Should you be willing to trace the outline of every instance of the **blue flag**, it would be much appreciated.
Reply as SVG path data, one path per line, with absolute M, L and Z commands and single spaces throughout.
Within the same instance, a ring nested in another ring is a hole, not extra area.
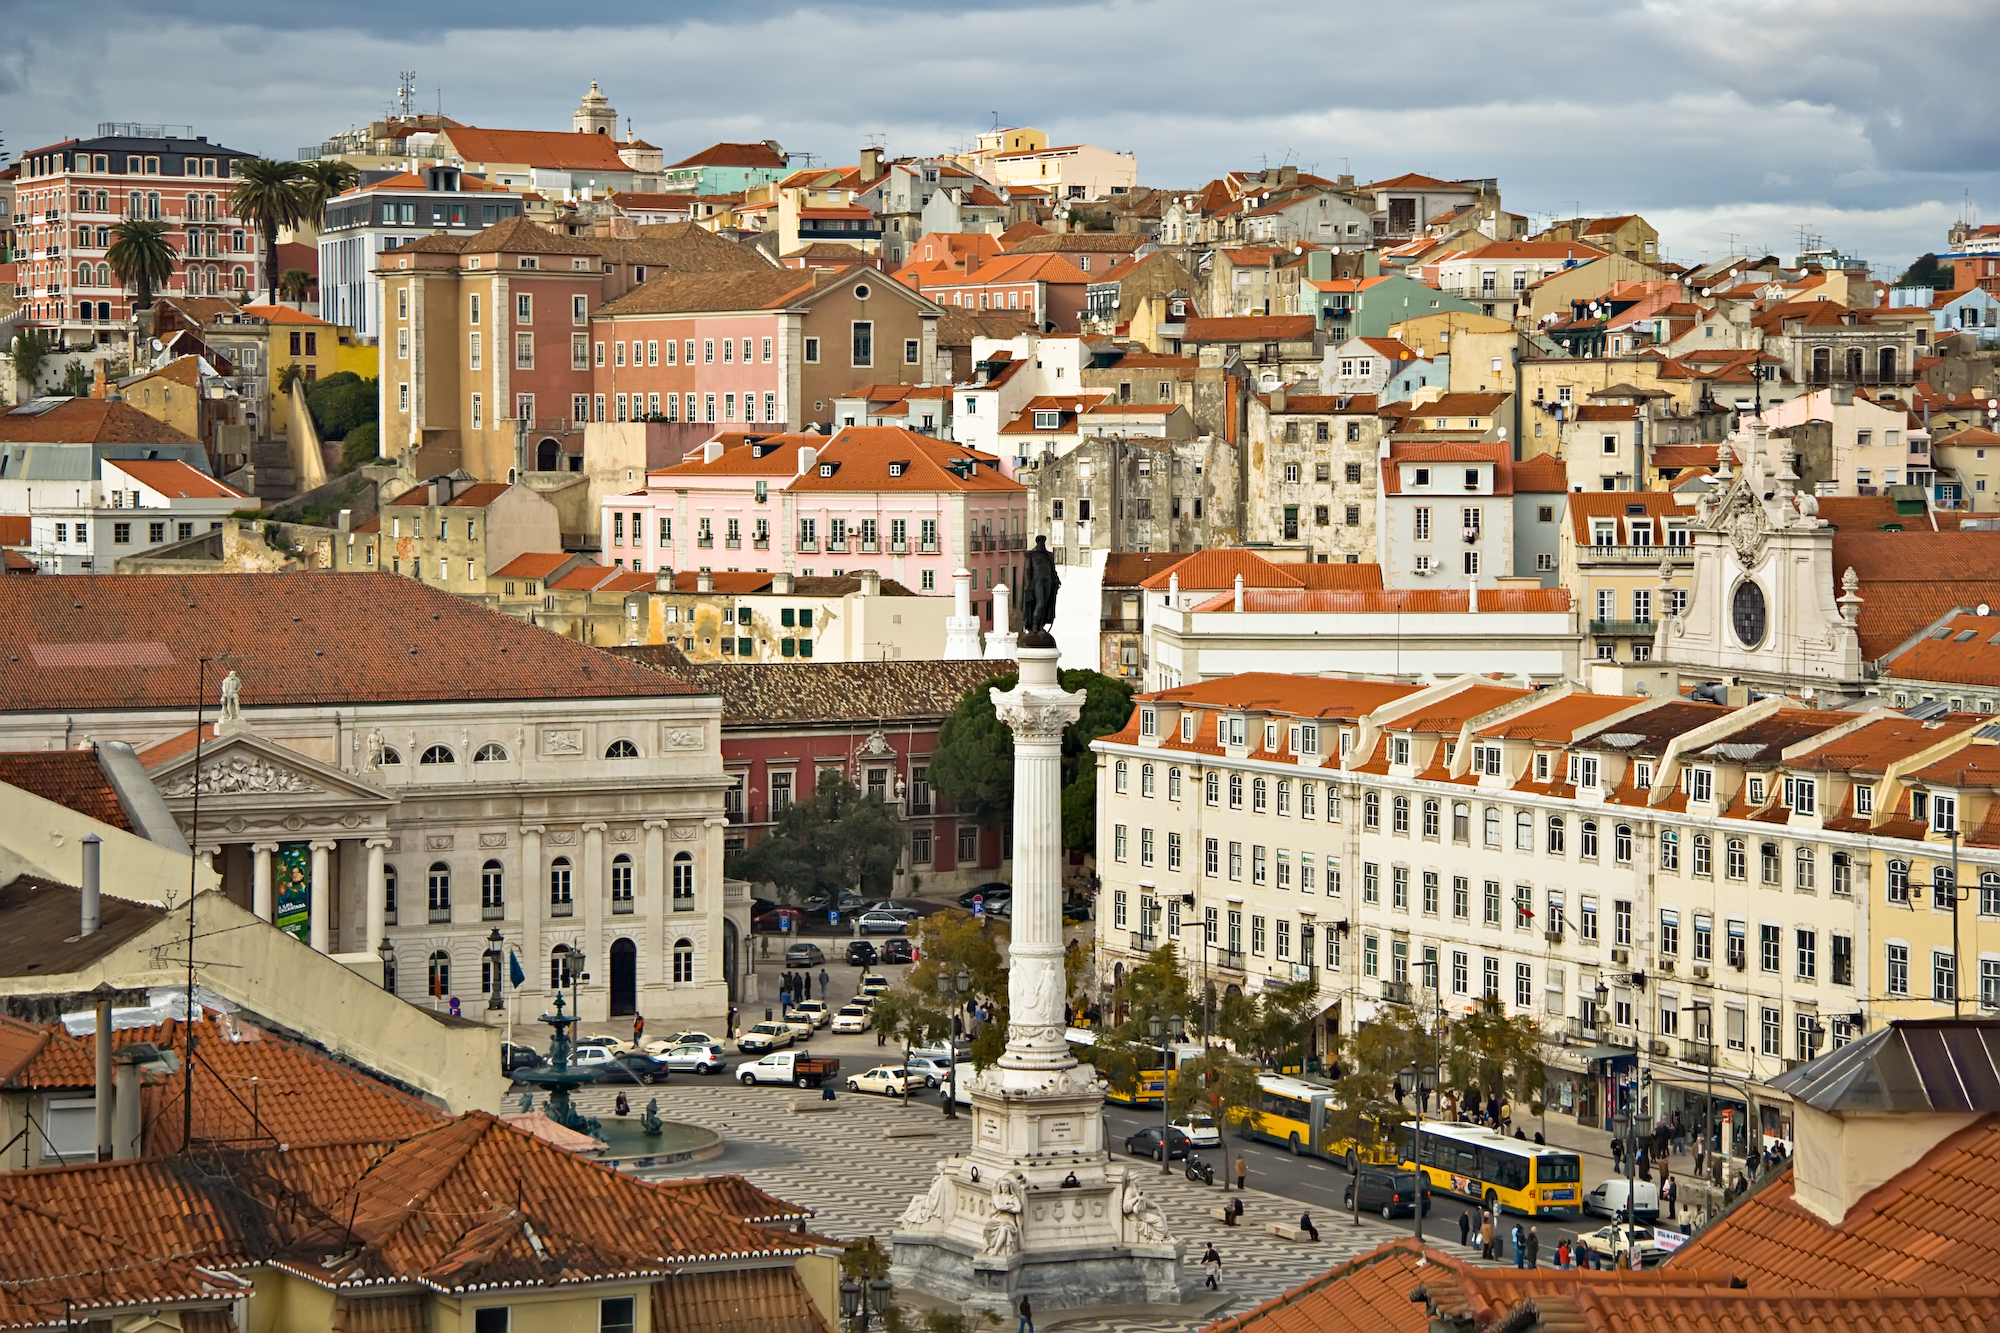
M 521 987 L 525 981 L 525 973 L 522 967 L 518 953 L 510 952 L 509 962 L 510 970 L 510 979 L 513 986 L 517 988 Z

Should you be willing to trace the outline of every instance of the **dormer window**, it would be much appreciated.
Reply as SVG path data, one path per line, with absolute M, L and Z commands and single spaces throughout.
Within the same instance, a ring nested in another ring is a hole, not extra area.
M 538 257 L 529 255 L 518 256 L 517 264 L 520 269 L 539 269 Z
M 1464 472 L 1464 489 L 1471 491 L 1479 489 L 1481 482 L 1480 470 L 1476 468 L 1466 468 Z
M 1391 764 L 1406 766 L 1411 762 L 1411 747 L 1409 739 L 1405 737 L 1397 737 L 1391 739 L 1390 750 Z
M 1754 776 L 1748 779 L 1748 801 L 1752 806 L 1762 804 L 1765 796 L 1765 783 L 1763 778 Z
M 466 267 L 470 270 L 477 270 L 481 268 L 482 264 L 482 259 L 478 256 L 473 256 L 468 258 Z
M 1873 787 L 1863 784 L 1858 784 L 1855 788 L 1855 809 L 1857 814 L 1873 814 Z
M 1816 780 L 1787 778 L 1786 781 L 1789 792 L 1788 804 L 1795 814 L 1811 815 L 1816 812 Z
M 1140 732 L 1141 737 L 1157 737 L 1157 711 L 1151 707 L 1141 709 L 1140 716 L 1141 723 Z
M 829 478 L 833 476 L 838 465 L 835 463 L 828 462 L 819 464 L 818 469 L 818 475 L 823 478 Z
M 1501 748 L 1496 745 L 1482 745 L 1473 747 L 1471 759 L 1471 771 L 1483 775 L 1498 776 L 1501 772 Z
M 1551 768 L 1549 754 L 1545 752 L 1538 752 L 1534 759 L 1534 772 L 1536 781 L 1545 783 L 1549 780 Z
M 1181 717 L 1181 738 L 1183 742 L 1190 742 L 1194 739 L 1195 723 L 1195 718 L 1192 712 L 1184 712 Z
M 1714 797 L 1714 776 L 1712 770 L 1704 768 L 1688 769 L 1688 793 L 1690 801 L 1704 803 L 1712 802 Z
M 1578 786 L 1585 789 L 1596 789 L 1599 785 L 1599 762 L 1594 756 L 1583 756 L 1578 760 L 1577 769 Z
M 587 259 L 578 258 L 572 260 L 572 271 L 589 271 L 590 265 Z M 609 271 L 611 266 L 607 263 L 604 268 Z M 523 267 L 533 267 L 533 264 L 524 264 Z
M 907 461 L 891 461 L 888 466 L 888 475 L 893 478 L 904 476 L 907 466 Z
M 1060 412 L 1053 410 L 1039 410 L 1034 411 L 1034 427 L 1038 430 L 1051 430 L 1058 429 L 1060 425 Z
M 1637 790 L 1645 791 L 1650 789 L 1652 782 L 1653 765 L 1649 762 L 1640 762 L 1634 764 L 1634 785 Z

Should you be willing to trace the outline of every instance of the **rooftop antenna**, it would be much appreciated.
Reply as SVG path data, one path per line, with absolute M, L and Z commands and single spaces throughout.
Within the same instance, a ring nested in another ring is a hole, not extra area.
M 397 106 L 401 116 L 406 118 L 413 114 L 416 71 L 406 70 L 399 72 L 399 80 L 397 94 Z
M 990 113 L 993 117 L 993 129 L 997 132 L 1000 127 L 1000 119 L 997 110 Z

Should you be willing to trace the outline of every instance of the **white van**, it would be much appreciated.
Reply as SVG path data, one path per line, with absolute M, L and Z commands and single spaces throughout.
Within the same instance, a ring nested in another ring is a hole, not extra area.
M 1633 1191 L 1632 1203 L 1635 1220 L 1651 1222 L 1657 1220 L 1659 1212 L 1658 1185 L 1652 1182 L 1615 1177 L 1604 1181 L 1584 1196 L 1583 1209 L 1589 1213 L 1622 1220 L 1625 1216 L 1628 1187 Z

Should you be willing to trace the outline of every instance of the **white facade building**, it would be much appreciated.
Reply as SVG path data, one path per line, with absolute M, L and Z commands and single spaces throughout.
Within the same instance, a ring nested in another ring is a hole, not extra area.
M 117 560 L 220 528 L 230 513 L 261 504 L 186 462 L 176 460 L 104 460 L 97 479 L 68 488 L 43 486 L 30 511 L 31 544 L 26 552 L 44 574 L 111 573 Z

